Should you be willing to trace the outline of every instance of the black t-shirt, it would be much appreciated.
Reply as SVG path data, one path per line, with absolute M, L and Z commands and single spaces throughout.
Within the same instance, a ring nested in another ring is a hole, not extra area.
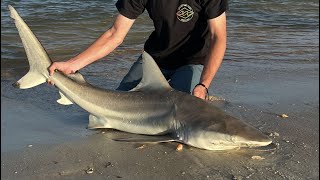
M 144 46 L 144 50 L 150 54 L 161 68 L 170 69 L 174 69 L 187 64 L 202 64 L 208 52 L 210 43 L 210 35 L 207 20 L 217 17 L 227 10 L 228 6 L 227 0 L 118 0 L 116 6 L 120 14 L 130 19 L 135 19 L 147 9 L 149 16 L 153 21 L 155 29 L 149 37 Z

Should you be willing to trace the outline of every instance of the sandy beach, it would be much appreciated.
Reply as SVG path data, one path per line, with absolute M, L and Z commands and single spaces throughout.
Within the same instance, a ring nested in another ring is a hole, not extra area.
M 14 78 L 1 81 L 1 179 L 146 179 L 319 179 L 319 99 L 318 95 L 319 87 L 317 71 L 310 71 L 293 72 L 289 69 L 278 71 L 274 70 L 267 78 L 258 71 L 259 67 L 251 68 L 246 71 L 230 74 L 228 69 L 234 66 L 234 62 L 226 62 L 213 84 L 215 95 L 225 100 L 213 101 L 217 106 L 259 129 L 272 137 L 277 148 L 271 151 L 261 151 L 250 149 L 242 149 L 220 152 L 208 151 L 186 146 L 180 153 L 176 151 L 177 143 L 145 144 L 116 142 L 111 139 L 115 138 L 128 137 L 140 137 L 138 135 L 112 130 L 90 130 L 86 129 L 88 114 L 75 105 L 69 106 L 61 106 L 54 101 L 58 98 L 56 89 L 47 85 L 42 85 L 30 90 L 22 90 L 11 88 Z M 96 76 L 90 80 L 98 83 L 100 76 Z M 108 82 L 113 88 L 118 82 Z M 280 114 L 286 114 L 289 118 L 280 118 Z M 96 68 L 92 67 L 88 70 Z

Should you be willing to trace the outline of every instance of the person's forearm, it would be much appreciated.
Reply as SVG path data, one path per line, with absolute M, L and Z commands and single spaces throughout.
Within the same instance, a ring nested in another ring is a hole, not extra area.
M 103 34 L 91 45 L 84 51 L 75 57 L 69 60 L 68 62 L 73 71 L 79 70 L 80 69 L 95 61 L 96 61 L 107 55 L 111 52 L 122 43 L 125 37 L 126 36 L 135 20 L 127 18 L 119 13 L 112 27 Z
M 221 64 L 225 53 L 226 47 L 227 36 L 226 27 L 226 17 L 225 12 L 216 17 L 208 20 L 208 24 L 211 37 L 210 42 L 210 48 L 204 64 L 203 70 L 201 75 L 199 84 L 194 87 L 193 91 L 193 95 L 202 99 L 205 99 L 208 95 L 208 89 Z M 199 86 L 197 86 L 202 84 L 206 87 Z
M 53 62 L 49 68 L 49 72 L 52 77 L 55 71 L 60 71 L 65 74 L 69 74 L 74 73 L 79 70 L 91 63 L 98 60 L 107 55 L 120 45 L 129 31 L 135 20 L 127 18 L 119 13 L 112 27 L 103 34 L 92 44 L 84 51 L 75 57 L 68 60 L 64 62 Z
M 206 60 L 204 64 L 204 68 L 201 75 L 200 82 L 200 83 L 204 84 L 207 88 L 209 87 L 221 64 L 225 53 L 226 47 L 226 36 L 216 37 L 218 36 L 216 36 L 211 38 L 210 50 Z
M 84 51 L 75 57 L 69 60 L 70 63 L 72 63 L 75 70 L 78 70 L 102 58 L 107 55 L 120 45 L 122 43 L 123 39 L 116 36 L 115 29 L 112 27 L 103 34 L 91 45 Z

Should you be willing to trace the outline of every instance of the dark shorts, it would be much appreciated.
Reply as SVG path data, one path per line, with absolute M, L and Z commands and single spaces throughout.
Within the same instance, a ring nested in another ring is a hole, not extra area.
M 165 77 L 168 81 L 172 88 L 181 91 L 191 94 L 194 88 L 199 82 L 203 68 L 203 65 L 199 65 L 191 64 L 190 65 L 186 65 L 178 68 L 174 70 L 161 69 L 161 71 Z M 126 91 L 128 91 L 134 88 L 140 81 L 142 77 L 142 61 L 141 56 L 140 56 L 137 61 L 133 64 L 129 71 L 122 80 L 117 90 Z

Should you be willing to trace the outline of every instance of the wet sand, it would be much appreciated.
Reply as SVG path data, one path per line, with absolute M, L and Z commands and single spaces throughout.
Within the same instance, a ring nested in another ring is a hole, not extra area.
M 47 85 L 42 85 L 29 90 L 21 90 L 12 88 L 11 84 L 20 77 L 4 77 L 1 81 L 1 179 L 149 179 L 315 179 L 319 179 L 319 69 L 314 65 L 305 65 L 294 71 L 288 66 L 284 65 L 277 68 L 260 67 L 256 65 L 242 67 L 236 62 L 226 61 L 222 66 L 210 89 L 211 94 L 226 100 L 213 102 L 228 113 L 245 121 L 267 134 L 271 135 L 277 147 L 274 151 L 260 151 L 249 149 L 242 149 L 220 152 L 208 151 L 186 146 L 181 152 L 175 151 L 177 143 L 144 144 L 116 142 L 112 138 L 131 137 L 138 137 L 138 135 L 112 130 L 90 130 L 86 129 L 88 114 L 77 106 L 60 106 L 55 101 L 59 98 L 56 89 Z M 93 84 L 112 89 L 116 87 L 125 71 L 116 75 L 108 74 L 91 74 L 102 64 L 97 63 L 85 69 L 83 73 Z M 280 118 L 280 114 L 287 114 L 289 118 Z M 253 159 L 252 156 L 260 156 L 262 159 Z
M 53 60 L 65 60 L 77 54 L 110 26 L 117 11 L 113 3 L 97 1 L 16 1 L 4 0 L 1 4 L 1 142 L 1 179 L 193 179 L 295 179 L 319 179 L 319 22 L 319 1 L 308 1 L 286 0 L 279 3 L 267 3 L 263 1 L 230 1 L 230 12 L 228 12 L 228 46 L 225 59 L 210 89 L 210 94 L 226 100 L 213 102 L 228 113 L 237 117 L 270 135 L 278 146 L 275 151 L 260 151 L 245 149 L 221 152 L 207 151 L 185 146 L 182 152 L 175 152 L 176 143 L 147 144 L 133 144 L 112 141 L 112 138 L 139 136 L 112 130 L 99 130 L 95 131 L 86 129 L 89 114 L 76 106 L 62 106 L 56 103 L 59 95 L 56 89 L 47 85 L 43 85 L 27 90 L 14 89 L 11 85 L 27 71 L 28 65 L 22 45 L 8 12 L 7 5 L 12 4 L 19 12 L 39 38 Z M 105 88 L 114 89 L 126 72 L 131 64 L 139 55 L 145 41 L 153 29 L 152 23 L 146 13 L 140 17 L 130 31 L 124 43 L 106 58 L 80 71 L 92 84 Z M 279 118 L 280 114 L 287 114 L 289 118 Z M 261 156 L 260 160 L 251 158 Z

